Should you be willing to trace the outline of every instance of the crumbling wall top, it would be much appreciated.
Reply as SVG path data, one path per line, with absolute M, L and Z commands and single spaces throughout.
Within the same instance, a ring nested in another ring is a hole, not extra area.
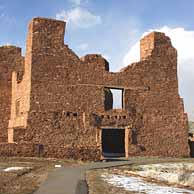
M 85 56 L 80 58 L 81 61 L 85 63 L 93 63 L 91 64 L 95 63 L 99 65 L 103 65 L 102 66 L 105 71 L 109 71 L 109 63 L 102 55 L 96 54 L 89 54 Z
M 28 41 L 27 49 L 31 49 L 28 47 L 32 47 L 33 50 L 39 50 L 53 48 L 63 48 L 64 44 L 64 40 L 65 28 L 66 23 L 62 21 L 44 18 L 35 18 L 30 22 L 28 30 Z
M 153 54 L 153 50 L 156 49 L 160 48 L 164 49 L 172 46 L 170 38 L 163 33 L 161 32 L 152 32 L 150 33 L 140 40 L 140 56 L 141 60 L 143 60 L 147 58 L 147 57 L 152 55 Z
M 11 45 L 3 45 L 5 46 L 0 46 L 0 57 L 4 57 L 2 56 L 6 57 L 10 57 L 10 55 L 21 55 L 21 49 L 22 48 Z

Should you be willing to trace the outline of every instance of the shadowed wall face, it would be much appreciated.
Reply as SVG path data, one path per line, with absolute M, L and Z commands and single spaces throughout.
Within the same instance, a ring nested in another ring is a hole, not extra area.
M 110 89 L 109 88 L 105 88 L 104 91 L 104 100 L 105 98 L 104 102 L 104 106 L 105 110 L 109 110 L 113 109 L 113 95 Z

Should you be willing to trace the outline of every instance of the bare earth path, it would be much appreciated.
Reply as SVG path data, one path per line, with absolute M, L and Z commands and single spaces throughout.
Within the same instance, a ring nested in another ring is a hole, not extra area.
M 120 161 L 118 160 L 106 162 L 96 162 L 83 165 L 78 165 L 70 167 L 63 167 L 56 170 L 49 174 L 49 175 L 46 181 L 42 183 L 39 189 L 33 194 L 88 194 L 88 190 L 86 180 L 86 171 L 90 170 L 106 168 L 116 167 L 135 164 L 161 163 L 172 162 L 177 162 L 190 161 L 194 162 L 194 160 L 190 158 L 167 158 L 147 157 L 133 157 L 135 158 L 130 158 L 130 160 L 122 160 Z
M 85 175 L 85 172 L 88 170 L 104 168 L 108 168 L 118 166 L 128 165 L 133 163 L 130 161 L 115 161 L 113 162 L 97 162 L 86 165 L 70 167 L 65 167 L 59 168 L 50 174 L 49 174 L 48 178 L 45 182 L 41 184 L 40 188 L 34 193 L 37 194 L 87 194 L 88 192 Z

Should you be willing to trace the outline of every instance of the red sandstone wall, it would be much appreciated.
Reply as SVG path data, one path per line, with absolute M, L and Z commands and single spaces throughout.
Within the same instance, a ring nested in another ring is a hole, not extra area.
M 176 51 L 172 46 L 168 37 L 161 33 L 152 33 L 146 37 L 141 42 L 141 62 L 132 64 L 116 74 L 109 72 L 108 62 L 99 55 L 87 55 L 81 59 L 64 44 L 64 33 L 65 23 L 55 20 L 35 18 L 29 25 L 29 31 L 27 41 L 27 50 L 25 58 L 25 62 L 24 75 L 22 80 L 18 85 L 13 77 L 14 85 L 14 92 L 10 130 L 15 128 L 14 141 L 39 143 L 57 147 L 71 146 L 78 149 L 86 147 L 95 147 L 100 141 L 99 132 L 99 128 L 103 126 L 120 126 L 125 127 L 129 125 L 137 129 L 137 145 L 129 145 L 129 153 L 133 155 L 150 155 L 181 156 L 188 155 L 187 128 L 187 118 L 184 112 L 183 103 L 178 94 L 177 67 L 177 55 Z M 104 87 L 113 87 L 125 89 L 124 96 L 125 105 L 124 110 L 106 112 L 104 106 L 105 94 Z M 21 114 L 17 117 L 14 102 L 20 97 L 22 106 L 20 110 Z M 101 118 L 100 126 L 96 126 L 94 121 L 93 114 L 97 114 L 97 120 Z M 47 153 L 53 154 L 56 151 L 48 151 Z M 126 115 L 126 120 L 121 117 Z
M 11 112 L 11 105 L 12 87 L 12 71 L 19 68 L 22 64 L 23 57 L 22 59 L 21 54 L 21 49 L 14 46 L 2 46 L 4 47 L 0 47 L 0 142 L 7 142 L 8 140 L 8 123 L 10 118 Z M 20 74 L 21 76 L 21 72 L 20 70 Z M 19 73 L 18 76 L 19 78 Z
M 177 156 L 188 156 L 188 133 L 187 116 L 184 112 L 183 102 L 178 93 L 177 66 L 177 55 L 176 50 L 172 47 L 168 37 L 161 33 L 152 33 L 141 41 L 141 53 L 142 57 L 141 68 L 144 70 L 142 80 L 145 86 L 149 86 L 149 90 L 144 92 L 139 92 L 128 94 L 130 99 L 134 99 L 134 102 L 126 102 L 126 104 L 131 103 L 135 106 L 137 111 L 142 114 L 143 120 L 142 126 L 138 130 L 138 142 L 145 150 L 143 154 L 146 155 L 154 155 Z M 154 48 L 150 48 L 150 41 L 154 42 Z M 140 65 L 137 63 L 136 68 L 138 69 Z
M 61 147 L 59 146 L 55 147 L 52 145 L 45 145 L 30 143 L 0 143 L 0 156 L 3 157 L 37 157 L 58 158 L 68 158 L 78 160 L 91 160 L 96 161 L 100 159 L 100 152 L 98 148 L 99 147 L 89 147 L 85 146 L 80 148 L 74 147 Z

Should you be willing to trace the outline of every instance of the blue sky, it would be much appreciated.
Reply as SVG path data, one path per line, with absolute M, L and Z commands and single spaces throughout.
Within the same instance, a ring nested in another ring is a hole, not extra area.
M 119 59 L 121 59 L 127 50 L 134 42 L 138 40 L 141 33 L 151 28 L 158 28 L 165 25 L 173 27 L 181 26 L 189 30 L 192 29 L 194 18 L 194 0 L 187 0 L 187 4 L 184 0 L 106 0 L 82 0 L 79 5 L 75 3 L 77 1 L 65 0 L 0 0 L 0 23 L 1 27 L 0 36 L 1 37 L 0 44 L 9 43 L 17 44 L 21 46 L 25 46 L 25 40 L 27 28 L 27 23 L 34 17 L 40 16 L 45 17 L 51 17 L 55 18 L 57 13 L 61 12 L 63 10 L 67 11 L 80 7 L 90 12 L 94 15 L 101 17 L 101 23 L 88 28 L 71 29 L 70 22 L 67 26 L 65 41 L 77 51 L 76 45 L 82 44 L 87 42 L 89 45 L 88 51 L 95 52 L 103 52 L 112 55 L 112 60 L 114 64 L 119 63 Z M 131 36 L 131 31 L 135 30 L 135 36 Z M 84 53 L 78 50 L 80 55 L 84 54 Z
M 138 49 L 131 51 L 131 47 L 134 47 L 145 32 L 156 29 L 166 32 L 172 38 L 174 38 L 174 43 L 178 45 L 182 53 L 179 66 L 179 82 L 181 95 L 185 100 L 185 106 L 190 118 L 194 119 L 194 91 L 194 86 L 191 85 L 194 80 L 194 54 L 187 55 L 181 47 L 185 38 L 187 38 L 188 50 L 191 51 L 194 47 L 190 44 L 194 42 L 194 28 L 193 24 L 194 18 L 194 0 L 0 0 L 0 45 L 9 44 L 13 44 L 23 48 L 23 53 L 25 53 L 25 45 L 27 30 L 27 23 L 34 17 L 45 17 L 56 18 L 68 21 L 66 30 L 65 41 L 80 57 L 88 53 L 99 53 L 105 56 L 110 61 L 110 70 L 115 71 L 128 64 L 133 61 L 126 61 L 126 56 L 137 55 Z M 187 44 L 185 47 L 187 51 Z

